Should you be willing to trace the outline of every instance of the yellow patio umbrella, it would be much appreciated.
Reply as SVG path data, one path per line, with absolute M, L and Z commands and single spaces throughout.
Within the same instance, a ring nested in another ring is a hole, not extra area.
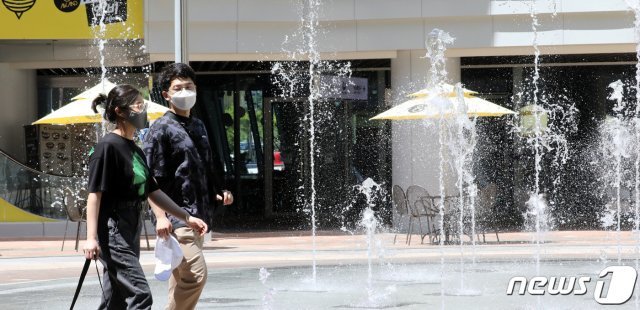
M 455 86 L 447 83 L 442 83 L 440 86 L 441 92 L 446 97 L 457 97 Z M 427 97 L 432 94 L 434 94 L 434 91 L 425 88 L 413 93 L 412 93 L 407 96 L 411 97 Z M 462 88 L 463 93 L 465 98 L 473 97 L 478 92 Z
M 103 118 L 101 113 L 95 113 L 92 109 L 92 99 L 80 99 L 71 102 L 57 110 L 34 122 L 31 124 L 58 124 L 62 125 L 66 124 L 87 123 L 95 123 L 102 122 Z M 168 108 L 153 102 L 146 100 L 147 106 L 148 120 L 154 120 L 162 116 L 168 109 Z
M 72 98 L 73 101 L 65 105 L 59 109 L 32 123 L 33 124 L 58 124 L 62 125 L 66 124 L 87 123 L 97 123 L 103 121 L 102 113 L 95 113 L 91 108 L 93 99 L 97 97 L 99 93 L 103 93 L 103 89 L 107 93 L 116 85 L 106 80 Z M 147 106 L 147 112 L 149 120 L 154 120 L 162 116 L 168 109 L 168 108 L 159 104 L 146 100 Z
M 76 96 L 71 99 L 72 101 L 82 99 L 93 99 L 97 97 L 101 93 L 106 94 L 117 85 L 113 83 L 106 79 L 105 79 L 100 82 L 94 86 Z
M 438 95 L 424 89 L 418 92 L 408 95 L 413 98 L 394 107 L 371 118 L 373 120 L 389 119 L 394 120 L 428 119 L 431 118 L 450 117 L 464 112 L 456 110 L 461 106 L 456 104 L 458 99 L 453 88 L 449 89 L 445 87 L 443 93 L 445 95 Z M 466 106 L 466 114 L 471 117 L 477 117 L 500 116 L 508 114 L 515 114 L 515 112 L 481 98 L 472 96 L 477 92 L 471 91 L 461 88 Z

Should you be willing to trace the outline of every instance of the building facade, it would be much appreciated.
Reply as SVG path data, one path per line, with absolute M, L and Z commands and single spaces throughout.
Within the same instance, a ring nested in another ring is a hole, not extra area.
M 513 94 L 521 93 L 532 75 L 534 39 L 541 53 L 542 83 L 548 90 L 561 81 L 569 95 L 590 91 L 590 98 L 571 99 L 590 114 L 578 125 L 581 129 L 594 127 L 588 120 L 606 115 L 607 85 L 617 79 L 631 79 L 634 75 L 636 46 L 639 40 L 634 29 L 634 14 L 623 0 L 596 1 L 591 0 L 500 1 L 484 0 L 325 0 L 319 5 L 317 47 L 321 59 L 351 64 L 352 76 L 367 79 L 368 93 L 364 100 L 339 100 L 328 108 L 335 122 L 327 125 L 350 135 L 337 135 L 320 142 L 319 173 L 326 173 L 321 203 L 334 206 L 346 192 L 337 193 L 336 201 L 330 199 L 334 175 L 341 189 L 347 187 L 360 177 L 371 177 L 387 186 L 420 184 L 432 193 L 438 193 L 438 138 L 434 131 L 416 121 L 376 123 L 368 118 L 402 101 L 406 95 L 425 86 L 430 62 L 425 56 L 425 37 L 435 28 L 447 31 L 456 41 L 446 49 L 448 82 L 459 82 L 512 109 L 525 104 Z M 310 193 L 283 193 L 282 188 L 299 187 L 300 173 L 308 175 L 310 167 L 298 162 L 298 174 L 288 175 L 278 166 L 297 163 L 278 139 L 296 140 L 287 146 L 302 146 L 309 137 L 291 134 L 302 125 L 291 120 L 305 113 L 295 99 L 281 100 L 277 97 L 271 70 L 274 62 L 291 60 L 290 46 L 296 46 L 302 17 L 309 9 L 308 5 L 290 0 L 189 0 L 188 5 L 188 57 L 198 74 L 200 108 L 196 113 L 202 117 L 217 141 L 216 148 L 227 168 L 228 182 L 241 191 L 239 206 L 260 215 L 296 212 L 293 201 Z M 0 90 L 5 95 L 1 105 L 7 113 L 0 114 L 0 148 L 22 161 L 27 157 L 21 128 L 59 106 L 79 89 L 99 79 L 100 56 L 94 39 L 70 38 L 8 38 L 0 41 Z M 120 36 L 106 41 L 104 64 L 121 80 L 147 86 L 149 76 L 174 59 L 174 2 L 169 0 L 141 2 L 142 36 L 133 41 Z M 306 53 L 296 53 L 298 61 L 309 61 Z M 510 163 L 515 155 L 503 154 L 503 162 Z M 265 165 L 273 151 L 274 165 Z M 515 200 L 525 193 L 509 194 Z M 28 10 L 19 20 L 28 21 Z M 288 206 L 280 205 L 282 201 L 292 201 Z M 496 163 L 486 170 L 499 169 Z M 451 187 L 453 182 L 449 176 L 446 183 Z M 503 179 L 514 179 L 515 172 Z

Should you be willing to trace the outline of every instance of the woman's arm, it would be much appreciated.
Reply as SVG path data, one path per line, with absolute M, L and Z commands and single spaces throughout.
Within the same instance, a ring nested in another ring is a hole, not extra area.
M 173 230 L 172 225 L 166 215 L 165 211 L 160 208 L 152 199 L 148 199 L 150 207 L 156 218 L 156 232 L 157 236 L 161 238 L 166 239 Z
M 97 227 L 99 211 L 102 192 L 97 192 L 88 194 L 86 215 L 87 227 L 86 226 L 87 234 L 86 241 L 83 250 L 84 254 L 87 259 L 97 259 L 100 252 L 100 248 L 97 239 Z
M 204 235 L 208 229 L 207 224 L 200 219 L 195 217 L 190 216 L 190 214 L 173 202 L 173 200 L 169 197 L 161 190 L 158 189 L 149 194 L 148 200 L 153 210 L 154 205 L 159 208 L 181 219 L 189 226 L 193 229 L 197 231 L 200 235 Z M 155 209 L 153 214 L 157 214 Z

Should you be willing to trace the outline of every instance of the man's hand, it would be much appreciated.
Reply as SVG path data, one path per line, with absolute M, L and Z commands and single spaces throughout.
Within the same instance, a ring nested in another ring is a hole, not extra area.
M 219 201 L 223 201 L 224 206 L 225 205 L 229 205 L 233 203 L 233 196 L 231 192 L 226 190 L 223 192 L 224 197 L 219 196 L 221 195 L 216 195 L 216 199 Z
M 99 255 L 100 251 L 100 247 L 96 239 L 90 239 L 85 242 L 83 250 L 84 255 L 86 259 L 91 259 L 96 260 Z
M 204 236 L 206 233 L 208 229 L 208 227 L 206 223 L 197 217 L 189 216 L 188 215 L 186 224 L 190 227 L 195 231 L 199 233 L 200 236 Z
M 172 225 L 168 218 L 166 217 L 161 217 L 157 218 L 156 228 L 156 232 L 157 236 L 164 239 L 168 238 L 169 234 L 173 231 Z

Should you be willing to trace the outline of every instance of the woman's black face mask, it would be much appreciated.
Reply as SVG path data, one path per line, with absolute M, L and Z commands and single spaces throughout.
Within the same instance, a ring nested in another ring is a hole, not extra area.
M 131 109 L 127 115 L 126 113 L 126 118 L 128 122 L 130 122 L 135 128 L 140 129 L 145 128 L 147 124 L 147 113 L 146 109 L 141 112 L 136 112 L 132 110 Z

